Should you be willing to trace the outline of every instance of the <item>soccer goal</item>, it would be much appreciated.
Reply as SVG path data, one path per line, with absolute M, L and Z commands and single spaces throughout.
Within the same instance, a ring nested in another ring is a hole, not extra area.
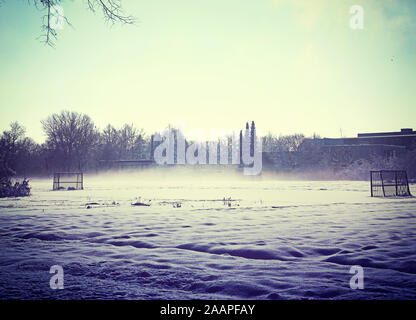
M 411 196 L 406 171 L 402 170 L 381 170 L 379 171 L 370 171 L 371 191 L 371 196 L 374 197 L 403 196 Z
M 57 172 L 59 173 L 54 173 L 53 184 L 53 190 L 83 190 L 83 173 L 81 172 Z

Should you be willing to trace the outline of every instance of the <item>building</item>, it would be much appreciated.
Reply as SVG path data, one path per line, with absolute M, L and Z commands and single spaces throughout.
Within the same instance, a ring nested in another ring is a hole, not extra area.
M 353 160 L 360 159 L 365 159 L 374 156 L 381 156 L 387 158 L 394 157 L 416 148 L 416 132 L 412 129 L 406 128 L 396 132 L 366 133 L 359 133 L 355 138 L 328 138 L 318 139 L 319 146 L 331 152 L 344 152 L 349 154 L 349 158 Z

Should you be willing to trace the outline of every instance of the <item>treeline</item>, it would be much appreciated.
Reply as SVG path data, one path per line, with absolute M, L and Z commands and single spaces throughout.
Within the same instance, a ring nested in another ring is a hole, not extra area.
M 126 124 L 120 128 L 116 128 L 110 124 L 100 131 L 88 115 L 67 111 L 63 111 L 57 114 L 53 114 L 41 122 L 46 136 L 46 141 L 40 145 L 25 135 L 25 129 L 16 122 L 12 123 L 9 129 L 4 131 L 0 137 L 0 181 L 2 185 L 14 186 L 10 182 L 13 177 L 29 177 L 49 175 L 57 171 L 86 171 L 99 170 L 102 164 L 101 160 L 127 160 L 150 159 L 153 145 L 152 134 L 148 134 L 131 124 Z M 406 169 L 410 177 L 416 178 L 416 148 L 398 157 L 388 158 L 374 155 L 370 155 L 364 159 L 353 159 L 348 149 L 336 149 L 330 150 L 322 148 L 318 134 L 308 139 L 302 134 L 279 136 L 269 134 L 262 137 L 262 142 L 264 154 L 263 163 L 265 168 L 284 173 L 293 174 L 313 172 L 323 172 L 322 178 L 357 179 L 366 179 L 370 169 Z M 254 120 L 251 124 L 251 131 L 255 128 Z M 250 128 L 247 122 L 246 129 Z
M 133 124 L 126 124 L 120 128 L 116 128 L 110 124 L 100 131 L 88 115 L 67 111 L 63 111 L 57 114 L 53 114 L 41 122 L 46 138 L 45 143 L 39 144 L 25 135 L 25 129 L 17 122 L 12 123 L 9 129 L 4 131 L 0 138 L 0 175 L 4 180 L 15 176 L 20 177 L 28 177 L 48 175 L 57 171 L 93 171 L 98 170 L 110 160 L 128 160 L 151 159 L 151 151 L 159 144 L 152 141 L 152 134 L 146 134 L 143 129 L 136 128 Z M 302 136 L 287 136 L 285 141 L 290 151 L 296 147 L 291 145 L 299 144 Z M 262 143 L 268 148 L 275 149 L 274 140 L 266 139 Z M 251 139 L 253 139 L 253 132 L 255 125 L 253 120 L 250 131 Z M 177 129 L 169 125 L 167 129 L 172 130 L 177 136 Z M 229 147 L 231 149 L 231 136 L 227 136 Z M 195 141 L 186 140 L 187 146 Z M 209 149 L 206 155 L 209 159 Z M 292 142 L 292 138 L 296 139 L 296 142 Z M 249 129 L 248 122 L 245 127 Z
M 61 113 L 52 115 L 42 122 L 43 129 L 47 140 L 42 144 L 38 144 L 25 135 L 25 129 L 17 121 L 11 124 L 9 130 L 5 130 L 0 137 L 0 178 L 4 181 L 16 176 L 21 177 L 29 177 L 47 175 L 55 171 L 94 170 L 99 168 L 99 160 L 111 160 L 148 158 L 150 154 L 150 137 L 146 135 L 142 129 L 138 129 L 131 124 L 126 124 L 120 128 L 116 128 L 109 124 L 102 131 L 98 130 L 89 116 L 75 112 L 63 111 Z

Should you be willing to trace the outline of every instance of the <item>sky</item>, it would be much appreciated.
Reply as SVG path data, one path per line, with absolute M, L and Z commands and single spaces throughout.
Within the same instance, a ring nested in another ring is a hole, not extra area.
M 360 132 L 396 131 L 402 128 L 416 128 L 415 94 L 416 90 L 416 0 L 180 0 L 122 1 L 125 12 L 138 18 L 135 25 L 107 25 L 100 12 L 93 13 L 88 10 L 85 1 L 62 1 L 63 12 L 72 24 L 59 31 L 54 49 L 40 43 L 42 13 L 25 0 L 4 0 L 0 6 L 0 131 L 6 130 L 11 122 L 17 121 L 25 127 L 27 135 L 40 143 L 45 140 L 40 121 L 64 109 L 88 114 L 100 130 L 109 124 L 120 127 L 125 123 L 133 124 L 149 133 L 164 128 L 169 124 L 182 126 L 185 130 L 239 130 L 248 121 L 254 120 L 260 133 L 286 134 L 301 133 L 309 136 L 315 133 L 325 137 L 355 136 Z M 364 29 L 350 29 L 351 5 L 360 5 L 364 11 Z

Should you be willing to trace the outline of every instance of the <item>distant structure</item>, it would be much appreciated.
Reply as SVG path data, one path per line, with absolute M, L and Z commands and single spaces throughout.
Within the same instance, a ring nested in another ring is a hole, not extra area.
M 387 158 L 391 158 L 416 148 L 416 131 L 410 128 L 405 128 L 398 132 L 363 133 L 359 133 L 356 138 L 331 138 L 315 139 L 323 149 L 328 149 L 328 151 L 346 151 L 350 154 L 352 159 L 368 158 L 371 155 L 381 156 Z
M 143 168 L 151 166 L 155 164 L 154 157 L 154 135 L 151 136 L 150 147 L 150 154 L 148 159 L 130 159 L 108 160 L 99 160 L 100 166 L 103 169 L 119 169 L 139 168 Z
M 101 170 L 102 169 L 120 169 L 139 168 L 143 168 L 151 166 L 156 165 L 154 158 L 154 151 L 158 145 L 154 139 L 154 135 L 152 135 L 150 141 L 150 153 L 147 159 L 123 159 L 99 160 Z M 255 131 L 255 123 L 253 120 L 250 127 L 249 122 L 247 122 L 245 127 L 249 132 L 249 138 L 250 140 L 249 145 L 250 155 L 254 157 Z M 243 167 L 242 161 L 243 137 L 244 135 L 242 130 L 240 130 L 239 135 L 239 148 L 240 162 L 239 166 Z M 176 137 L 177 133 L 176 131 L 174 136 L 175 142 L 175 164 L 176 162 L 177 153 L 176 146 Z M 185 141 L 186 149 L 188 146 L 188 141 Z M 209 156 L 207 152 L 207 164 L 208 162 Z M 208 140 L 207 143 L 208 146 Z
M 264 167 L 278 168 L 282 170 L 291 170 L 295 168 L 300 164 L 312 166 L 320 160 L 322 156 L 331 163 L 330 165 L 337 168 L 345 167 L 358 160 L 365 160 L 372 161 L 376 159 L 387 161 L 404 155 L 409 151 L 416 150 L 416 131 L 410 128 L 405 128 L 395 132 L 359 133 L 356 137 L 344 138 L 307 138 L 303 139 L 296 151 L 263 151 L 263 163 Z
M 115 169 L 134 168 L 141 168 L 150 166 L 155 164 L 155 161 L 151 159 L 140 159 L 136 160 L 99 160 L 100 164 L 100 167 L 104 169 Z

